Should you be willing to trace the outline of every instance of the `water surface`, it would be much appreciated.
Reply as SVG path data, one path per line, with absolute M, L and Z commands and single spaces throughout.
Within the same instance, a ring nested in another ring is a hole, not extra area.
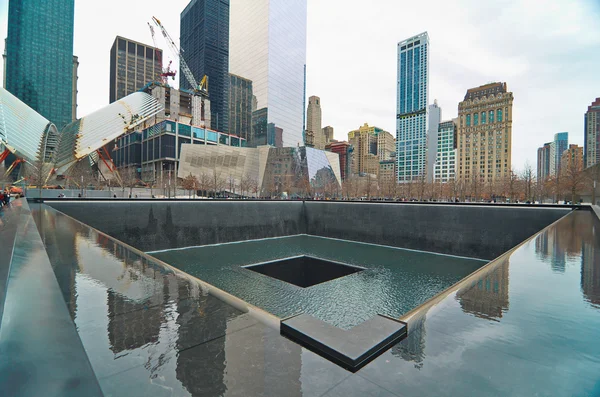
M 486 261 L 374 245 L 305 235 L 294 236 L 155 252 L 151 255 L 273 314 L 282 318 L 303 312 L 310 314 L 338 327 L 350 328 L 378 314 L 399 317 L 484 265 Z M 302 288 L 246 269 L 241 266 L 304 254 L 366 268 L 366 270 L 307 288 Z

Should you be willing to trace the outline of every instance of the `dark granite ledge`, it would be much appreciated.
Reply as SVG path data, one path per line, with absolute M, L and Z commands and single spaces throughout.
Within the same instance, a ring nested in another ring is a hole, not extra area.
M 281 321 L 280 335 L 285 336 L 329 360 L 351 371 L 356 372 L 384 352 L 393 345 L 407 336 L 407 324 L 403 322 L 381 315 L 377 315 L 349 330 L 343 330 L 307 314 L 301 314 Z
M 14 246 L 14 254 L 11 261 L 7 285 L 5 304 L 0 331 L 0 396 L 103 396 L 102 392 L 63 299 L 48 257 L 27 204 L 23 200 Z
M 20 200 L 15 200 L 7 207 L 0 208 L 0 258 L 3 258 L 0 261 L 0 321 L 2 317 L 6 293 L 8 277 L 10 269 L 10 265 L 13 254 L 15 237 L 17 233 L 17 226 L 19 223 L 22 204 L 25 202 Z

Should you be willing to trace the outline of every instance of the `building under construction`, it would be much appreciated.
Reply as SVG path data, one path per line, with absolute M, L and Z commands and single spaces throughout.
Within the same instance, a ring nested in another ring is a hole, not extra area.
M 142 90 L 152 96 L 162 105 L 163 109 L 155 115 L 138 126 L 136 130 L 118 139 L 112 153 L 113 162 L 121 172 L 132 173 L 144 183 L 160 186 L 177 175 L 182 144 L 222 145 L 238 147 L 246 147 L 246 140 L 237 136 L 211 130 L 210 101 L 205 93 L 176 89 L 162 83 L 148 83 Z

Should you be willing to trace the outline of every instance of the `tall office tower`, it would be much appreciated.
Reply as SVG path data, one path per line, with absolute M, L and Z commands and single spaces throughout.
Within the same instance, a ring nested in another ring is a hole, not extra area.
M 511 169 L 512 108 L 513 102 L 513 92 L 508 92 L 506 83 L 497 82 L 484 85 L 476 88 L 468 89 L 463 101 L 459 103 L 458 108 L 459 123 L 457 136 L 458 164 L 458 180 L 465 182 L 491 184 L 500 181 L 510 175 Z
M 442 116 L 442 110 L 438 105 L 436 100 L 434 100 L 434 104 L 428 106 L 428 126 L 426 143 L 427 142 L 427 160 L 426 168 L 427 182 L 433 182 L 434 176 L 434 166 L 438 150 L 438 131 Z
M 554 172 L 556 174 L 560 174 L 561 168 L 561 161 L 563 152 L 568 149 L 568 132 L 561 132 L 554 135 L 555 150 L 554 152 L 555 158 L 554 160 L 556 168 Z
M 198 84 L 204 76 L 208 76 L 208 92 L 211 105 L 211 120 L 213 128 L 221 132 L 229 132 L 228 122 L 229 112 L 228 102 L 229 98 L 229 36 L 230 4 L 229 0 L 192 0 L 183 11 L 180 16 L 180 43 L 184 58 Z M 180 73 L 180 87 L 184 89 L 192 89 L 183 73 Z
M 568 177 L 570 175 L 574 175 L 573 172 L 583 171 L 583 148 L 575 144 L 571 144 L 562 154 L 560 163 L 561 165 L 560 171 Z
M 3 56 L 3 85 L 2 87 L 6 89 L 6 77 L 7 59 L 7 49 L 6 51 L 7 43 L 7 39 L 3 40 L 5 41 Z
M 551 141 L 549 147 L 549 157 L 548 161 L 549 165 L 549 176 L 554 176 L 556 175 L 557 165 L 556 159 L 557 157 L 556 152 L 557 154 L 556 145 L 556 141 Z
M 33 109 L 55 124 L 59 129 L 72 121 L 73 111 L 73 41 L 74 19 L 74 0 L 56 0 L 48 1 L 26 0 L 10 0 L 8 10 L 8 34 L 6 42 L 6 89 Z
M 445 183 L 454 178 L 456 169 L 456 142 L 457 128 L 456 124 L 459 119 L 452 119 L 454 120 L 440 122 L 438 128 L 436 154 L 434 165 L 434 180 L 437 182 Z
M 162 66 L 162 50 L 157 48 L 140 43 L 117 35 L 111 48 L 110 55 L 109 94 L 109 103 L 114 102 L 128 95 L 141 89 L 149 82 L 159 82 L 161 78 Z
M 390 160 L 394 157 L 395 161 L 396 143 L 395 139 L 392 134 L 386 131 L 381 130 L 376 127 L 374 127 L 377 138 L 377 154 L 379 161 L 386 161 Z
M 322 128 L 322 133 L 324 137 L 326 146 L 329 143 L 334 141 L 334 128 L 330 126 L 327 126 Z
M 247 139 L 250 135 L 252 127 L 253 95 L 253 90 L 252 81 L 233 74 L 229 74 L 230 79 L 229 90 L 229 98 L 228 102 L 229 108 L 229 133 Z
M 380 128 L 365 124 L 358 129 L 348 132 L 348 142 L 352 145 L 354 152 L 354 160 L 351 170 L 353 174 L 372 174 L 377 175 L 379 171 L 379 161 L 390 160 L 395 147 L 393 136 L 388 132 Z
M 248 143 L 253 146 L 268 144 L 268 131 L 275 131 L 275 137 L 281 130 L 283 146 L 295 146 L 304 144 L 304 98 L 306 51 L 307 0 L 231 0 L 231 19 L 229 65 L 230 72 L 248 79 L 252 80 L 254 94 L 257 99 L 256 115 L 261 116 L 253 119 L 253 135 Z
M 396 129 L 398 182 L 405 182 L 424 178 L 426 170 L 426 135 L 428 128 L 427 108 L 428 100 L 429 38 L 427 32 L 425 32 L 398 43 L 397 76 L 397 112 Z
M 326 143 L 322 131 L 321 122 L 322 124 L 322 116 L 320 104 L 320 98 L 316 96 L 311 96 L 308 103 L 307 112 L 306 134 L 313 139 L 312 143 L 312 147 L 317 149 L 324 150 Z
M 550 158 L 552 150 L 552 142 L 547 142 L 542 147 L 538 148 L 537 155 L 537 181 L 543 181 L 551 175 L 550 170 Z
M 330 151 L 339 155 L 339 159 L 341 174 L 341 179 L 344 181 L 351 175 L 353 155 L 353 148 L 351 144 L 345 141 L 337 142 L 339 141 L 332 141 L 326 145 L 326 150 Z
M 78 80 L 78 72 L 79 62 L 77 56 L 73 56 L 73 65 L 72 88 L 72 117 L 71 117 L 73 121 L 77 119 L 77 108 Z
M 589 106 L 584 119 L 584 168 L 590 167 L 600 162 L 600 98 L 596 98 L 596 100 Z

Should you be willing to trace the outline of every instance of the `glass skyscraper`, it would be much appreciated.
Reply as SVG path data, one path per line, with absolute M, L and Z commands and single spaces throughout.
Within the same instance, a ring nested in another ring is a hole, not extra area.
M 73 61 L 74 0 L 10 0 L 8 14 L 8 34 L 6 42 L 6 89 L 59 128 L 71 122 L 73 118 Z
M 561 160 L 563 152 L 568 149 L 568 132 L 560 132 L 555 134 L 554 139 L 555 145 L 555 158 L 554 160 L 556 168 L 555 173 L 560 175 L 561 165 Z
M 303 145 L 304 113 L 304 93 L 306 52 L 307 0 L 231 0 L 231 18 L 229 72 L 252 81 L 253 93 L 256 99 L 253 113 L 252 132 L 248 140 L 250 145 L 255 146 L 267 144 L 289 146 Z
M 397 163 L 398 182 L 405 182 L 425 178 L 426 166 L 426 141 L 428 126 L 427 108 L 428 102 L 428 92 L 429 38 L 427 32 L 425 32 L 398 43 L 397 78 L 397 121 L 396 125 Z
M 229 132 L 228 122 L 229 114 L 228 100 L 230 83 L 228 70 L 229 58 L 229 0 L 192 0 L 180 15 L 180 44 L 184 59 L 199 84 L 204 75 L 208 76 L 208 90 L 211 107 L 211 121 L 213 129 L 223 132 Z M 180 87 L 184 89 L 191 89 L 190 85 L 182 72 L 180 72 Z

